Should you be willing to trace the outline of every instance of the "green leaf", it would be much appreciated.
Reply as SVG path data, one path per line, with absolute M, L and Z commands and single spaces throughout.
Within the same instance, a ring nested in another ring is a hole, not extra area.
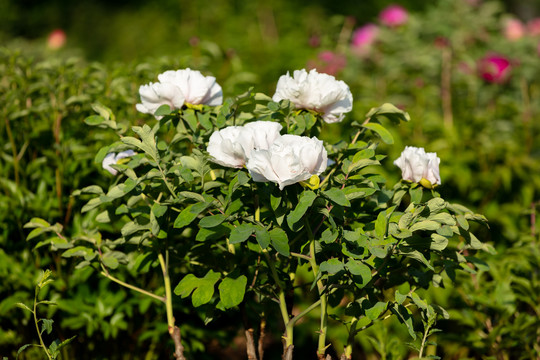
M 430 220 L 424 220 L 416 223 L 411 226 L 409 230 L 412 232 L 422 230 L 433 231 L 438 229 L 442 226 L 439 222 Z
M 438 222 L 442 224 L 453 226 L 456 225 L 456 221 L 453 216 L 448 213 L 442 212 L 428 217 L 428 220 L 430 220 Z
M 202 218 L 199 222 L 199 226 L 203 227 L 204 228 L 211 228 L 219 225 L 224 222 L 227 218 L 227 216 L 223 214 L 216 214 L 218 215 L 207 216 Z
M 345 194 L 343 190 L 336 188 L 332 188 L 328 190 L 326 190 L 321 192 L 324 197 L 337 204 L 341 206 L 348 207 L 351 205 Z
M 155 116 L 164 116 L 169 115 L 172 111 L 170 106 L 166 104 L 164 104 L 159 107 L 158 108 L 154 113 Z
M 155 202 L 152 206 L 151 211 L 157 219 L 161 217 L 165 214 L 168 208 L 167 206 L 156 203 Z
M 228 277 L 223 280 L 219 285 L 220 299 L 223 305 L 226 309 L 231 308 L 240 304 L 243 300 L 246 288 L 247 281 L 247 277 L 242 274 L 239 278 L 233 279 Z
M 289 257 L 290 253 L 287 234 L 286 235 L 285 231 L 279 228 L 274 228 L 276 229 L 273 229 L 269 232 L 272 245 L 275 248 L 277 252 L 284 256 Z
M 386 116 L 389 119 L 396 122 L 403 121 L 410 121 L 410 117 L 408 113 L 398 108 L 390 103 L 384 103 L 379 107 L 373 108 L 366 114 L 366 118 L 370 118 L 375 116 L 382 115 Z
M 407 295 L 402 294 L 397 290 L 396 289 L 395 295 L 395 299 L 398 304 L 403 304 L 407 297 Z
M 52 331 L 52 325 L 54 322 L 54 320 L 50 319 L 40 319 L 41 322 L 42 320 L 41 333 L 42 333 L 47 330 L 47 334 L 50 334 Z
M 198 232 L 196 236 L 195 240 L 200 242 L 207 241 L 217 240 L 228 236 L 230 232 L 229 228 L 221 224 L 217 226 L 210 228 L 201 228 Z
M 386 233 L 387 227 L 387 223 L 386 212 L 380 212 L 377 217 L 377 219 L 375 223 L 375 231 L 376 235 L 379 239 L 383 239 Z
M 381 125 L 377 123 L 367 123 L 361 126 L 363 126 L 363 127 L 371 130 L 379 135 L 383 141 L 387 144 L 393 144 L 394 140 L 390 132 L 385 128 Z
M 29 347 L 33 346 L 38 347 L 40 347 L 40 345 L 34 344 L 26 344 L 22 346 L 18 349 L 17 354 L 17 360 L 18 358 L 18 357 L 23 351 Z
M 210 204 L 203 202 L 200 203 L 192 204 L 186 207 L 178 216 L 175 221 L 173 226 L 176 228 L 180 228 L 184 227 L 188 225 L 196 219 L 199 214 L 208 208 Z
M 319 268 L 320 272 L 325 272 L 331 274 L 335 274 L 339 272 L 340 271 L 344 270 L 344 264 L 337 258 L 333 258 L 328 260 L 321 263 Z
M 386 311 L 387 307 L 387 303 L 385 302 L 377 302 L 376 304 L 368 308 L 365 308 L 365 313 L 368 318 L 373 321 L 377 320 L 381 314 L 382 314 Z M 364 301 L 362 304 L 366 303 L 368 301 Z
M 239 225 L 232 230 L 230 235 L 229 242 L 232 244 L 240 243 L 245 241 L 258 229 L 255 225 L 247 223 L 246 223 Z
M 431 236 L 432 241 L 430 245 L 430 249 L 440 251 L 444 250 L 447 246 L 449 242 L 448 238 L 445 237 L 435 233 L 434 232 Z
M 175 294 L 184 298 L 191 295 L 193 307 L 197 307 L 207 303 L 211 300 L 215 290 L 214 287 L 216 283 L 220 278 L 220 274 L 213 271 L 214 270 L 209 270 L 207 274 L 203 278 L 199 278 L 192 274 L 186 275 L 179 283 L 174 290 Z
M 301 220 L 308 209 L 313 203 L 317 195 L 312 191 L 304 191 L 301 195 L 298 204 L 294 210 L 287 216 L 287 222 L 290 228 L 294 230 L 294 225 Z
M 370 267 L 361 262 L 362 261 L 350 259 L 345 265 L 349 272 L 356 277 L 360 276 L 362 281 L 358 282 L 355 278 L 355 284 L 360 288 L 362 288 L 372 279 Z
M 257 228 L 256 232 L 255 230 L 256 236 L 257 242 L 258 242 L 262 249 L 266 249 L 269 245 L 271 241 L 270 235 L 266 229 L 262 228 Z
M 407 308 L 402 305 L 397 305 L 397 304 L 392 307 L 392 312 L 397 315 L 397 316 L 401 323 L 405 324 L 410 335 L 413 339 L 416 339 L 416 335 L 414 330 L 412 318 L 412 313 Z
M 15 304 L 17 306 L 23 309 L 27 310 L 32 313 L 33 313 L 33 310 L 28 307 L 28 306 L 21 302 L 19 302 Z
M 134 146 L 140 149 L 150 156 L 153 160 L 157 162 L 159 158 L 158 156 L 157 147 L 155 140 L 154 134 L 149 126 L 145 124 L 141 127 L 135 126 L 132 128 L 134 132 L 140 136 L 141 140 L 139 140 L 133 137 L 128 137 L 128 136 L 121 138 L 121 141 L 126 144 Z

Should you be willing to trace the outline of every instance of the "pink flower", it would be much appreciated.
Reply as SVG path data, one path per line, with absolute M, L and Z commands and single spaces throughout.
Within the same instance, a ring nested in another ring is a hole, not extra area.
M 64 31 L 60 29 L 56 29 L 49 34 L 47 42 L 47 47 L 51 49 L 56 50 L 64 46 L 66 42 L 66 35 Z
M 364 54 L 368 51 L 370 47 L 375 41 L 378 34 L 379 30 L 378 26 L 372 23 L 369 23 L 355 30 L 352 36 L 351 44 L 353 51 L 360 54 Z
M 501 55 L 495 54 L 487 55 L 478 61 L 478 72 L 481 77 L 486 81 L 490 83 L 498 83 L 498 84 L 506 82 L 510 78 L 511 65 L 511 61 L 507 58 Z
M 408 19 L 408 13 L 402 6 L 395 4 L 390 5 L 381 11 L 379 15 L 379 19 L 382 24 L 389 27 L 397 27 L 406 23 Z
M 504 23 L 504 25 L 503 32 L 505 37 L 509 40 L 515 41 L 521 38 L 525 35 L 526 30 L 524 25 L 519 19 L 515 19 L 511 18 L 512 19 L 506 19 Z
M 325 73 L 331 75 L 335 75 L 345 68 L 347 61 L 344 55 L 335 53 L 331 51 L 324 51 L 319 53 L 317 61 L 308 61 L 308 68 L 311 69 L 315 68 L 321 73 Z
M 527 28 L 529 35 L 534 36 L 540 35 L 540 18 L 536 18 L 531 20 L 527 23 Z

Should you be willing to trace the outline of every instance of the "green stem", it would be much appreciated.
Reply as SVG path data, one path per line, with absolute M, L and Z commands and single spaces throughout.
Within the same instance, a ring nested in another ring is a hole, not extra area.
M 320 299 L 321 316 L 320 317 L 320 329 L 318 343 L 318 348 L 317 352 L 319 357 L 323 357 L 327 347 L 326 344 L 326 338 L 328 325 L 327 324 L 328 319 L 327 304 L 327 295 L 325 292 L 325 288 L 322 279 L 317 280 L 317 286 Z M 305 220 L 305 224 L 308 234 L 310 241 L 310 260 L 309 260 L 315 279 L 317 276 L 319 271 L 319 267 L 316 261 L 315 252 L 315 241 L 310 227 L 307 218 Z
M 422 358 L 423 356 L 424 349 L 430 327 L 431 326 L 427 325 L 425 330 L 421 345 L 419 352 L 419 358 Z
M 135 286 L 127 283 L 115 277 L 109 273 L 105 269 L 100 273 L 104 276 L 110 280 L 117 283 L 118 284 L 125 287 L 143 294 L 163 302 L 165 302 L 165 298 L 157 295 L 145 290 Z
M 174 329 L 175 325 L 175 320 L 173 315 L 172 298 L 171 284 L 169 275 L 168 270 L 167 263 L 161 253 L 159 252 L 158 257 L 162 270 L 164 279 L 165 291 L 165 298 L 167 317 L 167 321 L 170 333 Z
M 35 294 L 33 310 L 33 315 L 35 324 L 39 339 L 40 343 L 44 350 L 47 355 L 48 359 L 52 359 L 48 349 L 45 345 L 41 335 L 41 332 L 39 328 L 37 316 L 37 303 L 38 305 L 37 299 L 40 287 L 38 285 L 35 290 Z
M 171 185 L 167 179 L 164 172 L 158 162 L 157 164 L 158 168 L 160 171 L 163 180 L 170 192 L 176 200 L 178 197 L 174 191 Z
M 345 358 L 349 360 L 350 359 L 352 358 L 352 350 L 353 348 L 354 340 L 356 333 L 356 328 L 358 321 L 355 317 L 352 321 L 351 326 L 349 330 L 349 334 L 346 347 L 345 348 L 344 352 Z
M 262 251 L 266 259 L 271 271 L 272 276 L 279 288 L 278 299 L 280 310 L 285 327 L 285 332 L 284 336 L 286 348 L 293 345 L 293 332 L 294 322 L 291 322 L 287 309 L 284 290 L 284 286 L 280 279 L 278 275 L 273 261 L 267 251 L 263 249 Z

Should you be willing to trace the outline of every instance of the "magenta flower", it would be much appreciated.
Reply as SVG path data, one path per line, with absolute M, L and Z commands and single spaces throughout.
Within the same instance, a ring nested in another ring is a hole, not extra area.
M 408 21 L 408 13 L 405 8 L 401 6 L 396 4 L 392 4 L 387 7 L 380 12 L 379 17 L 379 21 L 384 25 L 390 27 L 396 27 L 400 26 L 404 24 Z
M 375 41 L 377 37 L 379 30 L 378 26 L 372 23 L 369 23 L 355 30 L 352 36 L 351 45 L 354 52 L 361 55 L 366 53 Z
M 478 61 L 478 71 L 479 75 L 486 81 L 490 83 L 498 83 L 498 84 L 506 82 L 509 79 L 511 70 L 511 61 L 507 58 L 501 55 L 495 54 L 487 55 Z

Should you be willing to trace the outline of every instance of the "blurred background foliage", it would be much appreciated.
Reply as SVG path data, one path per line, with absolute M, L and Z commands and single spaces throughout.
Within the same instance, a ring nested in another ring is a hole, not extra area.
M 540 355 L 540 257 L 537 215 L 540 203 L 540 37 L 532 32 L 512 39 L 505 35 L 505 20 L 518 19 L 525 23 L 540 16 L 540 1 L 517 1 L 441 0 L 434 2 L 398 1 L 410 14 L 406 24 L 393 28 L 381 26 L 377 16 L 391 1 L 285 1 L 159 1 L 159 5 L 141 0 L 126 1 L 0 0 L 0 114 L 0 355 L 14 358 L 18 347 L 36 338 L 28 315 L 14 306 L 18 302 L 30 302 L 39 269 L 50 268 L 57 279 L 44 295 L 60 304 L 47 310 L 55 321 L 55 338 L 78 337 L 64 351 L 61 358 L 92 359 L 166 358 L 171 355 L 163 317 L 150 302 L 121 288 L 88 269 L 78 269 L 47 247 L 31 250 L 23 225 L 34 216 L 61 223 L 69 237 L 93 226 L 96 213 L 77 215 L 85 200 L 69 196 L 74 190 L 96 183 L 105 188 L 115 180 L 93 161 L 96 150 L 114 140 L 107 133 L 85 125 L 84 118 L 95 113 L 91 105 L 97 101 L 111 108 L 122 126 L 141 125 L 146 117 L 135 111 L 139 86 L 154 80 L 164 70 L 190 67 L 215 76 L 228 97 L 242 93 L 251 86 L 272 96 L 279 75 L 308 66 L 331 72 L 350 86 L 355 100 L 353 112 L 342 126 L 362 117 L 371 107 L 390 101 L 409 112 L 413 121 L 393 129 L 395 145 L 381 145 L 387 176 L 397 182 L 401 175 L 392 163 L 406 145 L 422 146 L 441 157 L 442 195 L 451 202 L 459 202 L 488 217 L 491 230 L 483 230 L 482 240 L 490 242 L 498 251 L 497 255 L 481 255 L 483 271 L 457 275 L 456 286 L 449 279 L 425 295 L 448 310 L 452 318 L 437 323 L 442 330 L 429 352 L 445 359 L 537 359 Z M 177 299 L 176 309 L 188 353 L 200 359 L 243 356 L 242 342 L 238 341 L 234 320 L 223 318 L 206 326 Z M 382 323 L 358 340 L 357 359 L 403 359 L 409 356 L 407 331 L 395 323 Z M 508 75 L 496 83 L 482 77 L 481 59 L 494 54 L 504 57 L 510 63 Z M 380 26 L 375 41 L 362 53 L 350 45 L 355 30 L 368 22 Z M 57 28 L 66 33 L 66 44 L 56 50 L 47 44 L 47 36 Z M 131 282 L 150 283 L 160 281 L 128 271 L 118 276 Z M 322 137 L 331 142 L 340 140 L 339 126 L 329 127 Z M 306 331 L 316 331 L 316 324 L 305 322 Z M 38 358 L 28 350 L 23 358 Z

